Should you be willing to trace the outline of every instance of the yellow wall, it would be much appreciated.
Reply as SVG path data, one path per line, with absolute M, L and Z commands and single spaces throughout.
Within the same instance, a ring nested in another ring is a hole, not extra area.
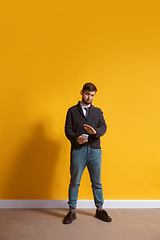
M 90 81 L 97 85 L 98 91 L 93 104 L 102 108 L 108 127 L 108 132 L 102 139 L 103 160 L 102 167 L 102 180 L 105 199 L 160 199 L 160 74 L 160 27 L 159 6 L 152 1 L 152 6 L 149 2 L 111 1 L 72 1 L 4 1 L 0 6 L 0 93 L 0 199 L 67 199 L 69 180 L 69 152 L 70 144 L 64 134 L 64 124 L 67 109 L 81 99 L 80 91 L 84 83 Z M 87 170 L 83 176 L 79 193 L 79 199 L 92 199 L 92 194 Z

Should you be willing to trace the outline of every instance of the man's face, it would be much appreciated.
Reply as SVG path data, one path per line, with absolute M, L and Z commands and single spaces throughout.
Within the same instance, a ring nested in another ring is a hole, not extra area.
M 87 105 L 89 105 L 93 100 L 96 93 L 95 91 L 91 91 L 85 90 L 84 93 L 81 89 L 82 101 L 83 103 Z

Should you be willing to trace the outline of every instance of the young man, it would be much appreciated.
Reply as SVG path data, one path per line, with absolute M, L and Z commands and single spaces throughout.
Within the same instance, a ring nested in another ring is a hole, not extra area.
M 78 195 L 78 191 L 82 174 L 86 166 L 87 166 L 90 176 L 94 198 L 95 205 L 97 208 L 96 212 L 95 217 L 103 221 L 110 222 L 112 220 L 102 206 L 104 201 L 103 200 L 103 195 L 101 181 L 101 156 L 100 137 L 104 135 L 106 131 L 107 127 L 101 109 L 97 108 L 92 105 L 93 100 L 97 91 L 97 89 L 95 85 L 91 83 L 86 83 L 81 91 L 82 99 L 78 104 L 72 107 L 68 110 L 66 119 L 65 128 L 65 133 L 67 137 L 71 143 L 71 153 L 70 170 L 71 176 L 69 188 L 69 200 L 68 202 L 70 210 L 63 220 L 63 224 L 69 224 L 76 219 L 76 215 L 75 211 L 77 202 Z

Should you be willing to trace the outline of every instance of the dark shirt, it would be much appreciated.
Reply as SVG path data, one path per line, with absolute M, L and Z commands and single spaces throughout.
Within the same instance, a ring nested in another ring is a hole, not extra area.
M 78 149 L 83 147 L 83 146 L 88 144 L 91 148 L 98 149 L 100 149 L 100 137 L 104 135 L 107 129 L 107 128 L 103 115 L 103 113 L 100 108 L 95 107 L 91 104 L 87 119 L 84 115 L 82 109 L 79 101 L 78 104 L 69 108 L 67 113 L 65 125 L 65 131 L 66 137 L 70 140 L 72 149 Z M 81 145 L 79 145 L 76 141 L 78 137 L 83 134 L 89 134 L 89 135 L 88 142 Z M 84 124 L 90 125 L 92 127 L 96 130 L 96 134 L 90 134 L 84 129 Z

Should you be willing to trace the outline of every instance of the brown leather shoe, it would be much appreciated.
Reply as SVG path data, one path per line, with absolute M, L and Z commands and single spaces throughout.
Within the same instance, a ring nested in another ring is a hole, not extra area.
M 74 219 L 75 221 L 76 217 L 76 213 L 69 211 L 66 216 L 65 216 L 63 220 L 63 224 L 69 224 L 73 222 Z
M 107 212 L 104 210 L 99 210 L 101 211 L 96 210 L 96 212 L 95 217 L 103 221 L 107 222 L 111 222 L 112 220 L 110 216 L 108 216 Z

